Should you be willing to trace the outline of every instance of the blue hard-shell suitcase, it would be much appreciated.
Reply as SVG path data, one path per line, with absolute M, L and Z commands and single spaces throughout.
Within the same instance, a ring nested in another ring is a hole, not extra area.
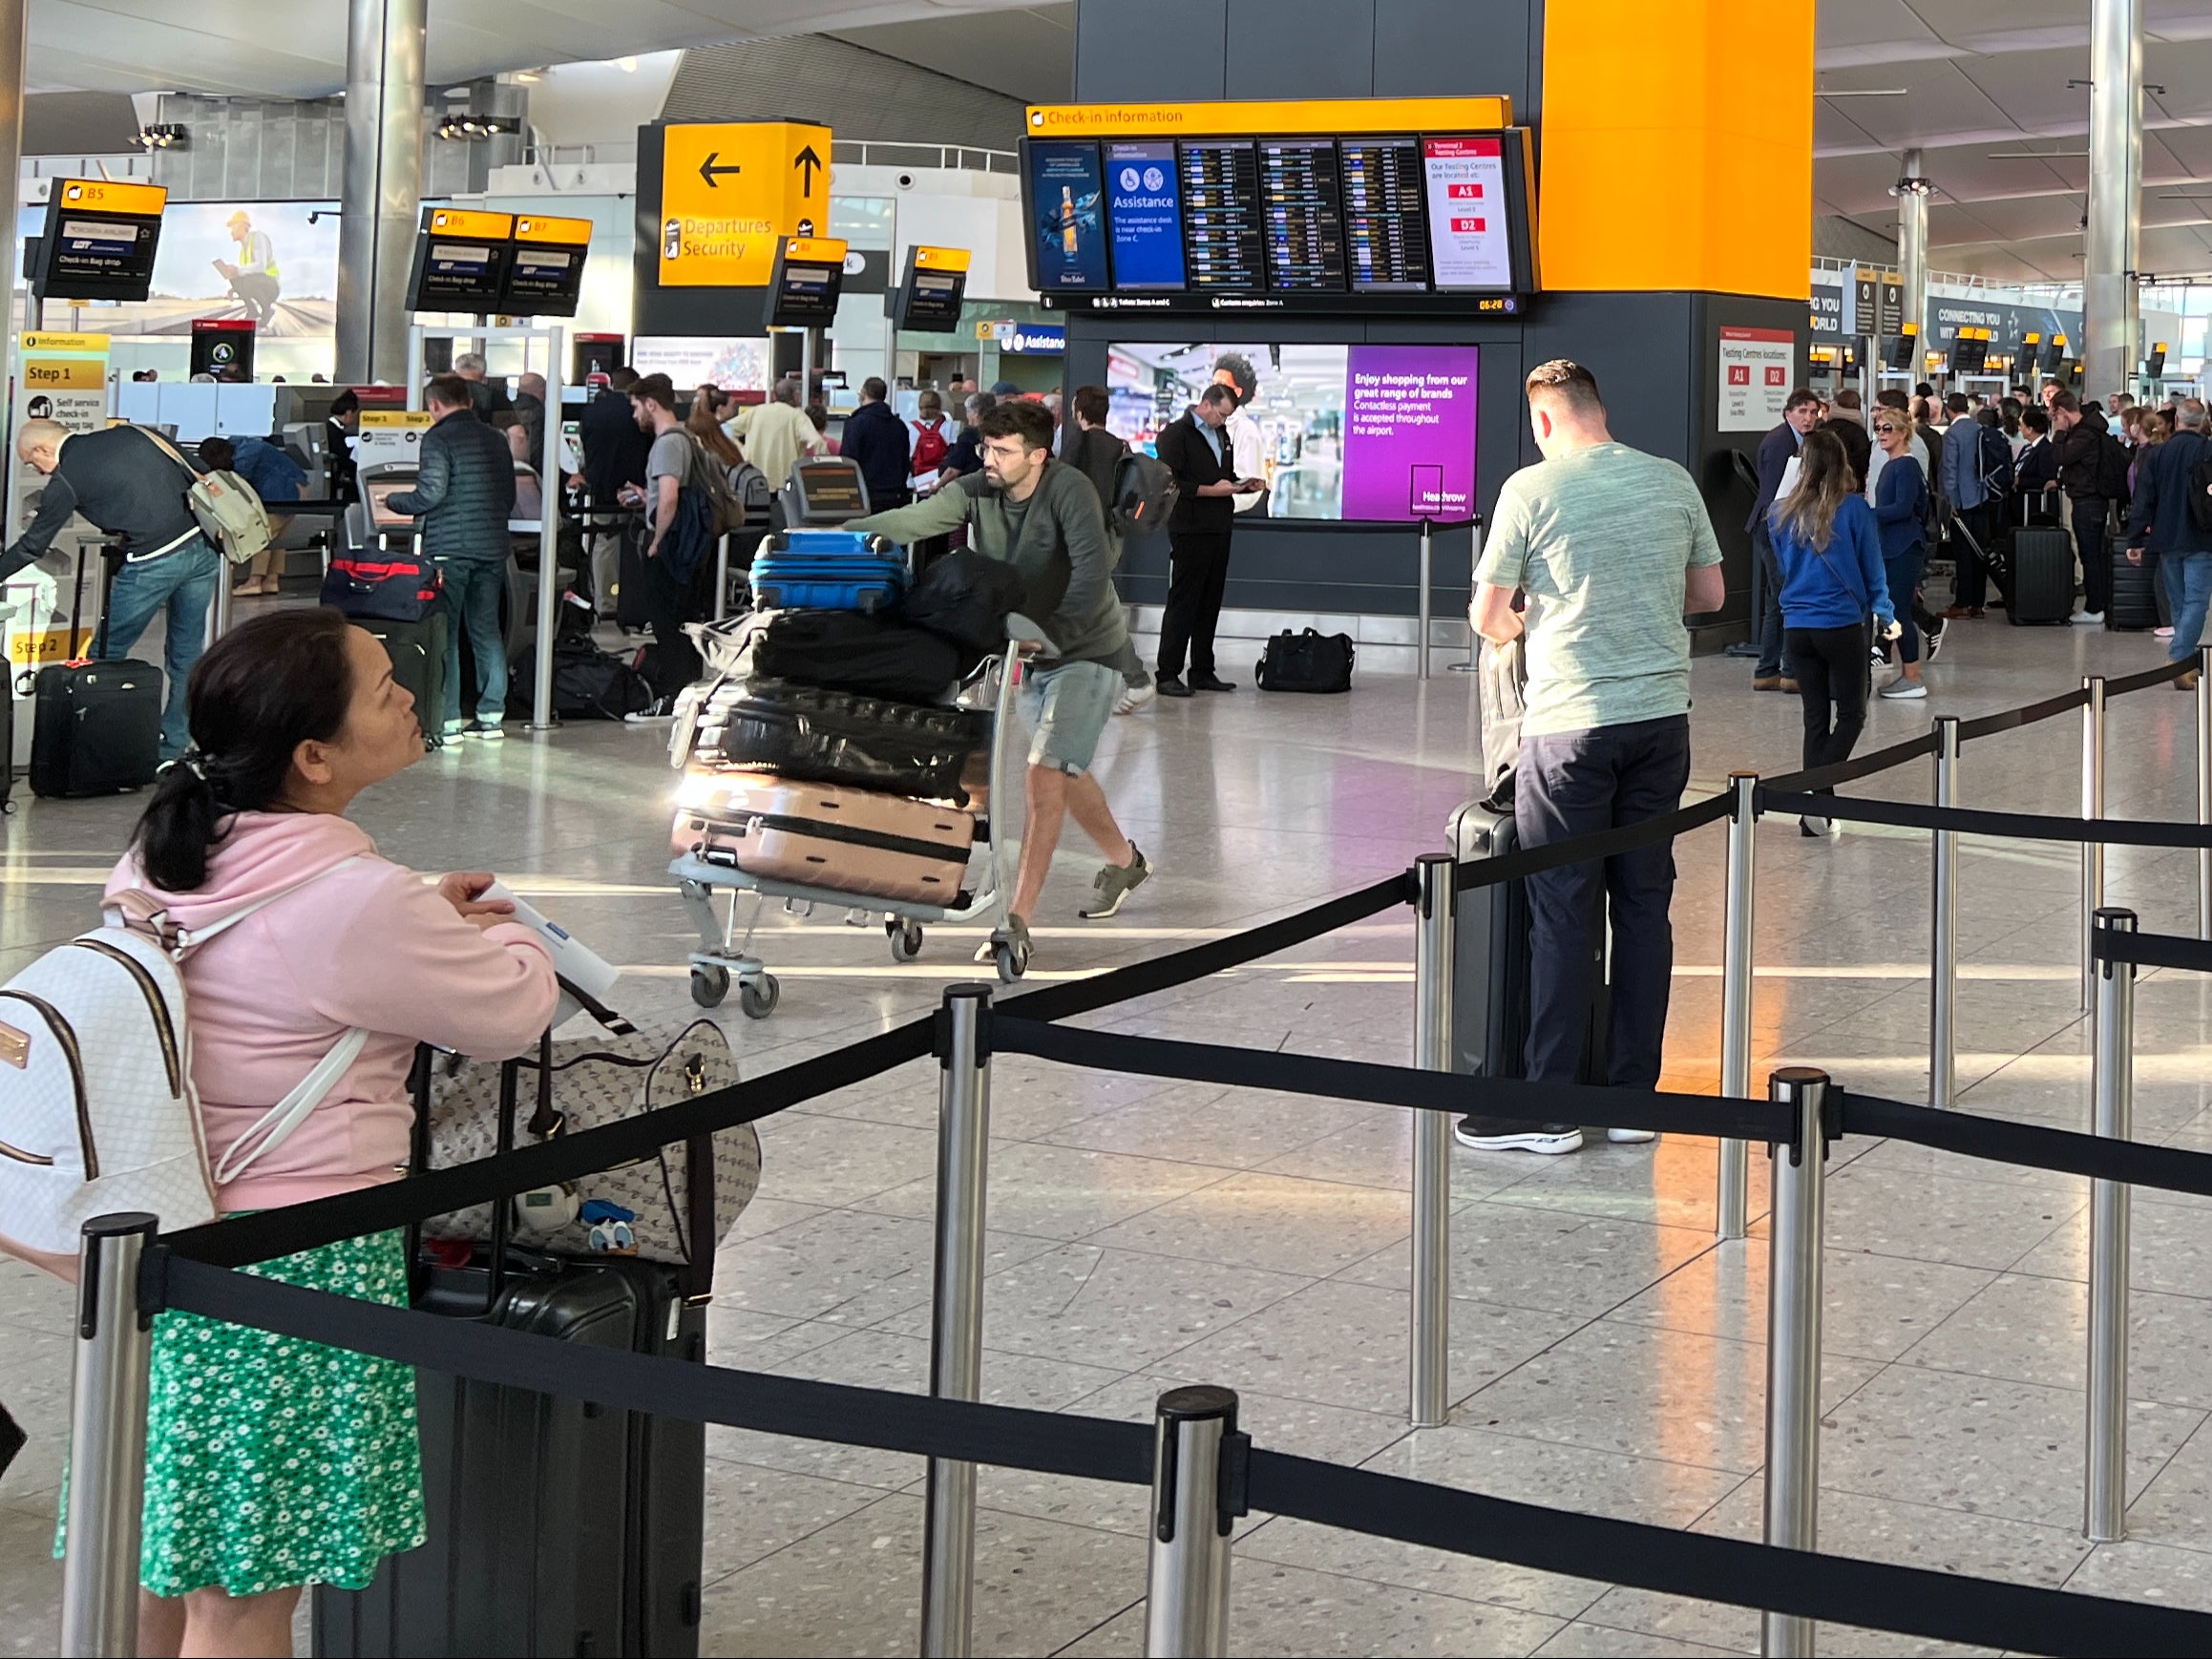
M 815 609 L 870 613 L 894 609 L 906 592 L 909 575 L 905 561 L 895 554 L 878 552 L 879 538 L 844 531 L 793 530 L 769 536 L 751 566 L 749 577 L 755 606 L 765 609 Z

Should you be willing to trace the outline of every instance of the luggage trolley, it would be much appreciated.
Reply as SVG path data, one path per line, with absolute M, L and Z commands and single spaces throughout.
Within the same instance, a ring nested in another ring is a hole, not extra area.
M 767 1018 L 777 1007 L 781 986 L 761 958 L 748 949 L 758 919 L 757 906 L 742 938 L 738 936 L 739 894 L 749 892 L 762 901 L 781 898 L 789 909 L 832 907 L 856 917 L 882 918 L 894 962 L 904 964 L 919 956 L 926 924 L 991 918 L 993 956 L 1001 981 L 1011 983 L 1022 974 L 1005 923 L 1016 875 L 1005 857 L 1005 837 L 994 829 L 998 805 L 1017 798 L 1007 788 L 1005 757 L 1010 754 L 1014 694 L 1021 671 L 1021 647 L 1017 642 L 990 661 L 968 683 L 963 698 L 991 698 L 994 714 L 988 755 L 986 792 L 977 823 L 977 839 L 987 853 L 976 891 L 961 892 L 951 906 L 886 899 L 762 877 L 696 851 L 678 856 L 668 867 L 699 934 L 701 948 L 689 956 L 692 998 L 708 1009 L 722 1003 L 735 978 L 741 1011 L 749 1018 Z M 727 911 L 718 911 L 714 893 L 719 887 L 730 893 Z

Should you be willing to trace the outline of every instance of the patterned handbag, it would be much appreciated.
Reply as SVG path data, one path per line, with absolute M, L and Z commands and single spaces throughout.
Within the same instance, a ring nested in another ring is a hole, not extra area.
M 661 1149 L 651 1157 L 513 1199 L 511 1233 L 515 1240 L 564 1254 L 609 1249 L 606 1233 L 581 1213 L 587 1204 L 627 1211 L 629 1236 L 613 1248 L 646 1259 L 684 1264 L 694 1260 L 691 1177 L 702 1160 L 712 1163 L 711 1208 L 704 1208 L 706 1262 L 757 1189 L 762 1160 L 757 1131 L 746 1125 Z M 517 1065 L 517 1138 L 537 1141 L 612 1123 L 736 1083 L 739 1068 L 721 1027 L 703 1018 L 677 1031 L 640 1029 L 608 1016 L 611 1035 L 544 1043 L 539 1058 Z M 493 1157 L 497 1149 L 502 1063 L 439 1054 L 434 1058 L 430 1101 L 430 1165 L 438 1167 Z M 492 1238 L 491 1206 L 483 1205 L 426 1221 L 424 1237 L 483 1242 Z

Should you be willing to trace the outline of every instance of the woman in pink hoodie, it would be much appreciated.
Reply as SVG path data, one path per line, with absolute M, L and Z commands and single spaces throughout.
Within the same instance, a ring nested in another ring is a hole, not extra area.
M 107 892 L 145 891 L 187 929 L 293 888 L 185 958 L 192 1063 L 212 1163 L 354 1028 L 369 1033 L 357 1059 L 297 1131 L 218 1191 L 226 1214 L 290 1205 L 394 1180 L 405 1169 L 413 1117 L 406 1080 L 421 1040 L 490 1059 L 524 1053 L 550 1020 L 558 994 L 550 958 L 506 903 L 479 900 L 491 875 L 456 872 L 433 885 L 383 856 L 344 812 L 361 790 L 404 769 L 424 753 L 419 721 L 380 643 L 331 610 L 291 610 L 250 619 L 206 652 L 188 683 L 192 750 L 164 776 Z M 141 1570 L 141 1653 L 290 1654 L 292 1612 L 306 1583 L 366 1587 L 383 1556 L 419 1545 L 425 1529 L 411 1370 L 372 1357 L 174 1312 L 158 1317 L 154 1345 Z M 402 1306 L 407 1297 L 403 1234 L 394 1230 L 278 1259 L 250 1270 L 285 1282 Z

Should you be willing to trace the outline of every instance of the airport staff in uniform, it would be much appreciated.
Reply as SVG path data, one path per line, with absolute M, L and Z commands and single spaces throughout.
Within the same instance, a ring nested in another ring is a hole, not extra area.
M 0 582 L 45 554 L 74 513 L 122 541 L 124 562 L 110 589 L 92 656 L 103 662 L 126 657 L 159 611 L 167 609 L 164 659 L 168 685 L 159 753 L 163 763 L 173 761 L 188 747 L 186 681 L 205 647 L 206 617 L 223 575 L 221 555 L 204 538 L 184 499 L 189 480 L 146 432 L 128 425 L 74 434 L 52 419 L 30 419 L 16 432 L 16 456 L 46 478 L 37 513 L 22 535 L 0 555 Z
M 234 261 L 214 261 L 214 265 L 258 326 L 265 327 L 272 324 L 281 288 L 279 269 L 269 235 L 254 229 L 249 216 L 242 209 L 230 216 L 227 228 L 236 245 Z
M 1224 596 L 1236 495 L 1265 489 L 1261 479 L 1238 480 L 1227 425 L 1239 404 L 1235 388 L 1217 383 L 1207 386 L 1190 410 L 1160 431 L 1156 444 L 1158 458 L 1173 472 L 1182 491 L 1169 519 L 1170 578 L 1161 631 L 1156 687 L 1161 696 L 1186 699 L 1198 690 L 1228 692 L 1235 687 L 1215 674 L 1214 639 Z M 1182 678 L 1187 651 L 1190 669 L 1188 683 Z

